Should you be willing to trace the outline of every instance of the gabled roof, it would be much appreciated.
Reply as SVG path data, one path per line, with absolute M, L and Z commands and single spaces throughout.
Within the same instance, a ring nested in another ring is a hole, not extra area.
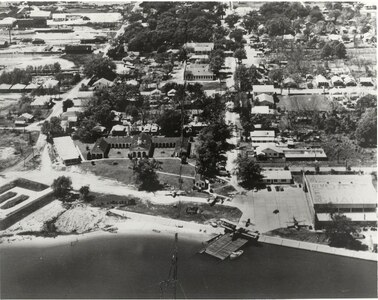
M 93 86 L 95 86 L 99 84 L 102 85 L 110 86 L 113 85 L 113 82 L 108 80 L 104 78 L 102 78 L 93 83 Z
M 260 102 L 268 102 L 273 104 L 274 102 L 273 97 L 270 95 L 263 93 L 256 96 L 256 99 Z
M 11 88 L 11 90 L 20 90 L 25 88 L 26 86 L 26 85 L 18 83 L 16 84 L 14 84 Z
M 97 140 L 93 147 L 91 151 L 94 154 L 101 153 L 105 152 L 108 148 L 109 147 L 109 143 L 103 138 L 101 138 Z

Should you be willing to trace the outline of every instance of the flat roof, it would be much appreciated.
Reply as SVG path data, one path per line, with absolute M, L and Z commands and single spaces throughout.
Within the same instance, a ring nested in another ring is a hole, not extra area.
M 275 135 L 275 131 L 271 130 L 272 131 L 261 130 L 257 130 L 259 131 L 251 131 L 250 134 L 251 137 L 273 137 L 274 139 Z
M 273 85 L 254 85 L 253 88 L 253 93 L 273 93 L 275 90 Z
M 54 144 L 59 156 L 64 160 L 67 160 L 76 159 L 79 157 L 79 153 L 73 141 L 70 136 L 65 136 L 61 137 L 53 138 Z
M 350 213 L 344 213 L 342 214 L 353 221 L 374 221 L 376 222 L 378 217 L 376 212 L 368 212 L 362 213 L 364 212 L 358 213 L 354 213 L 356 212 Z M 323 222 L 327 221 L 331 221 L 331 218 L 329 213 L 318 213 L 316 214 L 319 221 Z
M 347 175 L 306 175 L 306 179 L 308 183 L 308 187 L 313 199 L 314 204 L 325 204 L 330 202 L 336 204 L 377 204 L 377 193 L 372 183 L 372 175 Z
M 262 173 L 263 176 L 264 174 L 264 179 L 273 179 L 280 180 L 284 179 L 291 180 L 292 178 L 291 172 L 288 170 L 263 170 Z

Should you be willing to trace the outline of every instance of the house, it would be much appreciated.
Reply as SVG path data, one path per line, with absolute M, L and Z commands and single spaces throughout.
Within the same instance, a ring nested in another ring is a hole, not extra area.
M 349 76 L 345 76 L 343 80 L 346 87 L 347 86 L 357 86 L 357 84 L 355 80 L 355 79 Z
M 262 144 L 258 146 L 255 150 L 255 154 L 259 159 L 274 158 L 282 158 L 284 157 L 284 153 L 282 147 L 278 147 L 276 144 L 272 143 L 267 143 L 269 144 Z
M 342 87 L 344 86 L 344 82 L 341 77 L 337 76 L 332 76 L 331 78 L 331 82 L 334 87 Z
M 292 173 L 288 170 L 263 170 L 261 174 L 264 176 L 262 180 L 261 181 L 266 184 L 289 184 L 293 183 Z
M 250 132 L 250 136 L 252 143 L 252 145 L 262 143 L 273 143 L 276 141 L 275 132 L 274 130 L 260 130 L 256 131 L 256 130 Z
M 18 83 L 16 84 L 15 84 L 10 88 L 10 92 L 15 93 L 21 93 L 25 92 L 24 90 L 26 86 L 26 85 Z
M 9 28 L 13 27 L 17 20 L 15 18 L 9 17 L 7 17 L 1 20 L 0 21 L 0 28 Z
M 258 95 L 254 98 L 258 101 L 259 106 L 265 106 L 272 107 L 274 104 L 274 100 L 272 95 L 268 95 L 268 94 L 263 93 Z
M 254 96 L 264 93 L 265 94 L 273 94 L 275 91 L 274 85 L 253 85 L 253 92 Z
M 317 75 L 315 78 L 315 83 L 318 88 L 324 87 L 327 88 L 329 87 L 329 82 L 325 77 L 321 75 Z
M 17 118 L 20 120 L 25 120 L 25 122 L 30 123 L 32 123 L 34 120 L 34 116 L 28 113 L 24 113 Z
M 81 157 L 78 150 L 70 136 L 61 136 L 63 137 L 58 137 L 53 139 L 54 148 L 56 149 L 58 155 L 61 159 L 65 165 L 69 165 L 78 164 L 81 162 Z
M 93 51 L 92 46 L 90 45 L 65 45 L 65 50 L 66 54 L 83 54 L 92 53 Z
M 184 79 L 190 81 L 212 81 L 216 78 L 214 74 L 211 70 L 209 65 L 207 64 L 190 64 L 192 65 L 187 65 L 184 75 Z
M 253 106 L 251 110 L 251 113 L 254 114 L 273 114 L 273 110 L 268 107 L 270 106 Z
M 377 204 L 376 191 L 372 183 L 372 175 L 359 175 L 354 174 L 342 175 L 304 175 L 304 190 L 307 192 L 315 214 L 316 226 L 322 226 L 331 221 L 329 211 L 329 202 L 335 208 L 336 212 L 341 213 L 354 222 L 376 225 L 377 217 Z
M 209 62 L 209 55 L 205 54 L 198 54 L 200 55 L 194 54 L 196 55 L 192 55 L 188 60 L 191 64 L 208 64 Z
M 50 95 L 45 95 L 41 96 L 36 96 L 33 101 L 34 102 L 31 102 L 30 106 L 34 108 L 43 108 L 50 103 L 51 103 L 52 100 Z
M 108 80 L 104 78 L 102 78 L 93 83 L 92 88 L 93 86 L 94 90 L 99 89 L 106 87 L 110 87 L 114 85 L 114 83 L 113 82 Z
M 7 84 L 3 83 L 4 84 L 0 84 L 0 93 L 10 93 L 11 91 L 11 89 L 9 89 L 13 86 L 11 84 Z
M 371 77 L 361 77 L 360 80 L 360 85 L 363 86 L 374 86 L 374 85 L 373 81 Z
M 40 88 L 40 85 L 38 85 L 34 83 L 29 83 L 31 84 L 26 85 L 24 89 L 24 92 L 31 92 L 36 90 Z
M 152 124 L 148 124 L 144 125 L 142 132 L 147 133 L 154 134 L 158 134 L 159 130 L 160 130 L 160 126 L 154 123 Z

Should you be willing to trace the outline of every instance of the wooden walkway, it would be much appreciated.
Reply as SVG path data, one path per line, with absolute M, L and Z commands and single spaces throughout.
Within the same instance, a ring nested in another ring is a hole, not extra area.
M 236 251 L 249 241 L 248 240 L 243 238 L 237 238 L 237 239 L 233 241 L 231 236 L 229 235 L 231 234 L 225 234 L 209 244 L 206 248 L 204 252 L 208 254 L 218 258 L 222 260 L 226 259 L 232 252 Z

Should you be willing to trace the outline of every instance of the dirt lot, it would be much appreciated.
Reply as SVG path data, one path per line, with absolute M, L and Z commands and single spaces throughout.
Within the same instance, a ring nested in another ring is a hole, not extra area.
M 9 167 L 14 165 L 20 161 L 25 157 L 31 154 L 32 150 L 32 145 L 34 145 L 38 138 L 40 132 L 32 132 L 29 136 L 29 132 L 25 133 L 18 131 L 4 131 L 4 130 L 0 132 L 1 139 L 0 140 L 0 171 L 4 170 Z
M 331 102 L 327 96 L 319 95 L 298 95 L 294 96 L 284 96 L 280 97 L 280 101 L 277 106 L 288 111 L 330 111 L 332 108 Z

